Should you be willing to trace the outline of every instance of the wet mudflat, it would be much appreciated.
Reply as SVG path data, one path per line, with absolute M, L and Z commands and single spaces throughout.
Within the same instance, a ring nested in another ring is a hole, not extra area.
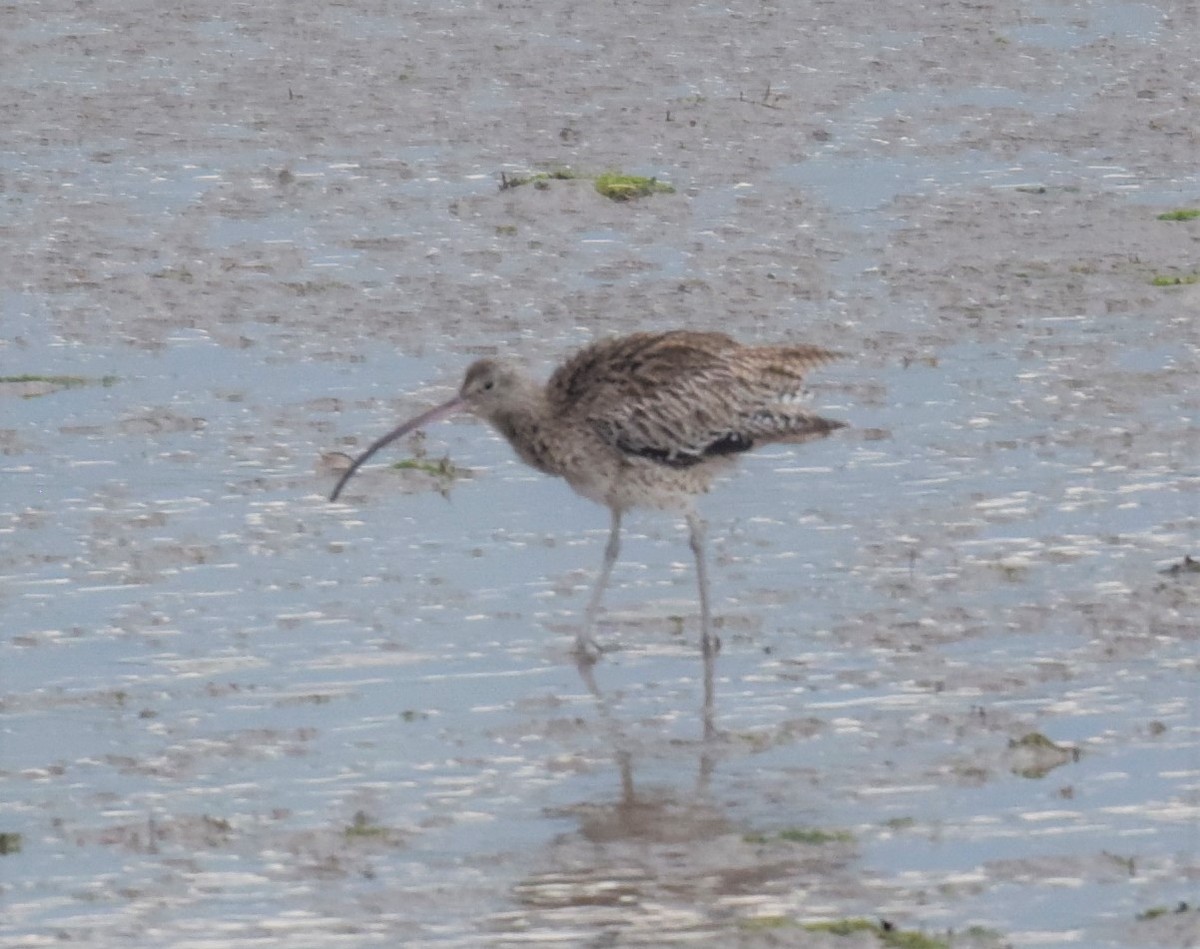
M 1199 206 L 1193 6 L 1175 3 L 792 5 L 405 4 L 162 5 L 27 3 L 4 10 L 0 358 L 0 946 L 882 945 L 890 935 L 848 925 L 859 918 L 956 946 L 1182 947 L 1200 945 L 1200 586 L 1183 558 L 1196 552 L 1200 221 L 1158 216 Z M 443 398 L 475 355 L 512 351 L 542 370 L 594 336 L 673 326 L 727 329 L 745 341 L 799 339 L 849 354 L 811 379 L 815 406 L 854 428 L 822 443 L 759 453 L 707 499 L 721 652 L 714 667 L 716 738 L 704 741 L 694 585 L 684 530 L 659 515 L 632 516 L 600 635 L 616 647 L 587 679 L 566 656 L 606 536 L 607 514 L 518 464 L 497 438 L 469 419 L 430 430 L 420 450 L 465 470 L 460 479 L 372 466 L 331 506 L 328 451 L 356 451 L 400 418 Z M 501 178 L 561 167 L 653 175 L 677 190 L 622 204 L 600 197 L 585 177 L 500 189 Z

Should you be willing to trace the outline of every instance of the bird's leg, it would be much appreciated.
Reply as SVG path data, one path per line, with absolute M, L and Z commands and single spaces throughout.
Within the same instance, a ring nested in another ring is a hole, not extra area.
M 596 615 L 599 609 L 603 594 L 619 554 L 620 544 L 620 532 L 622 513 L 620 508 L 612 507 L 611 512 L 610 533 L 604 552 L 603 562 L 592 593 L 585 615 L 584 625 L 577 635 L 575 649 L 577 657 L 593 662 L 599 656 L 600 650 L 592 635 L 595 627 Z
M 701 617 L 701 642 L 702 652 L 705 657 L 711 657 L 719 648 L 719 641 L 712 635 L 709 596 L 709 589 L 705 549 L 706 524 L 694 510 L 687 513 L 687 521 L 690 533 L 690 545 L 695 558 Z

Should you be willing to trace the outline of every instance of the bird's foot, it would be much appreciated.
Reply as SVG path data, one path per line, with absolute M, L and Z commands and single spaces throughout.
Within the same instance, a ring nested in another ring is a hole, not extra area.
M 572 652 L 578 664 L 589 666 L 595 664 L 601 657 L 606 650 L 601 647 L 590 634 L 581 633 L 577 635 Z
M 719 636 L 705 632 L 701 638 L 701 647 L 702 655 L 706 657 L 713 657 L 721 650 L 722 644 Z

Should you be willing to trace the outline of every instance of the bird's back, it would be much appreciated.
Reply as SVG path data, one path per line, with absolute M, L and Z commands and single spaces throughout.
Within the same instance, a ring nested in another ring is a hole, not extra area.
M 545 391 L 554 412 L 578 425 L 587 425 L 617 451 L 677 468 L 749 449 L 764 442 L 808 439 L 826 434 L 843 424 L 807 412 L 795 402 L 802 391 L 804 372 L 836 357 L 834 353 L 812 346 L 797 345 L 746 347 L 723 333 L 684 331 L 640 333 L 598 342 L 583 349 L 554 372 Z

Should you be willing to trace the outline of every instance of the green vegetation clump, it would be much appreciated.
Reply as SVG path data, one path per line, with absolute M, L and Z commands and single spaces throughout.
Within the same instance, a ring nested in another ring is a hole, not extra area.
M 423 432 L 416 432 L 409 441 L 409 446 L 412 453 L 409 458 L 396 462 L 391 466 L 393 470 L 420 472 L 433 478 L 436 490 L 444 496 L 448 496 L 450 487 L 457 480 L 469 477 L 469 471 L 455 465 L 447 455 L 439 459 L 431 459 L 427 454 L 425 447 L 425 436 Z
M 431 475 L 453 479 L 461 476 L 460 470 L 450 460 L 447 455 L 437 460 L 413 457 L 394 463 L 392 467 L 397 470 L 414 470 L 424 472 Z
M 1179 209 L 1159 214 L 1156 219 L 1160 221 L 1166 221 L 1179 222 L 1188 221 L 1200 218 L 1200 208 L 1188 208 L 1184 209 Z
M 18 853 L 22 850 L 22 834 L 13 832 L 0 832 L 0 856 Z
M 605 172 L 596 177 L 594 186 L 598 193 L 615 201 L 627 201 L 657 193 L 674 193 L 674 187 L 667 183 L 659 182 L 656 178 L 631 175 L 615 172 Z
M 569 180 L 591 178 L 598 193 L 615 201 L 627 201 L 657 193 L 674 193 L 674 187 L 655 178 L 627 174 L 617 171 L 607 171 L 594 176 L 586 175 L 567 168 L 562 168 L 526 175 L 510 175 L 501 171 L 500 189 L 505 190 L 531 184 L 536 188 L 546 189 L 552 180 Z
M 385 826 L 373 822 L 364 811 L 359 810 L 355 813 L 351 824 L 346 827 L 343 832 L 344 836 L 349 839 L 380 838 L 391 838 L 392 830 Z

